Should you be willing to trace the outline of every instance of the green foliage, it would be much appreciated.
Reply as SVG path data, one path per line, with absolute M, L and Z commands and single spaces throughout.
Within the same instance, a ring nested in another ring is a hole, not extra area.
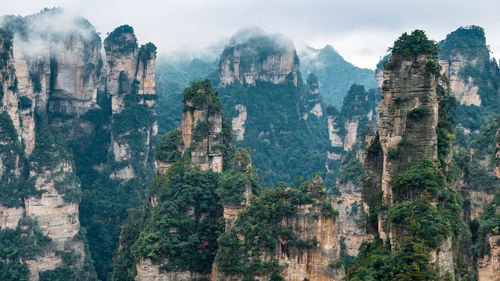
M 39 280 L 42 281 L 59 281 L 74 280 L 75 278 L 76 269 L 74 268 L 69 268 L 59 267 L 53 270 L 48 270 L 39 272 Z
M 38 171 L 42 171 L 42 169 L 54 170 L 63 161 L 68 161 L 73 158 L 72 153 L 66 141 L 66 137 L 62 134 L 58 128 L 54 126 L 49 126 L 42 129 L 36 136 L 37 141 L 35 145 L 35 148 L 29 159 L 34 169 Z
M 434 74 L 437 78 L 438 77 L 441 75 L 441 67 L 438 62 L 434 59 L 429 59 L 426 65 L 425 71 L 430 74 Z
M 429 263 L 430 259 L 429 248 L 420 242 L 410 239 L 404 242 L 398 250 L 391 251 L 390 245 L 385 245 L 379 237 L 376 237 L 374 241 L 369 243 L 363 242 L 360 248 L 358 256 L 355 260 L 353 266 L 348 271 L 346 280 L 354 280 L 358 281 L 371 280 L 381 280 L 385 281 L 394 280 L 436 280 L 437 276 L 437 271 L 430 268 Z
M 192 82 L 204 79 L 217 68 L 217 61 L 209 61 L 198 59 L 177 61 L 172 59 L 165 59 L 160 56 L 156 63 L 156 86 L 158 98 L 158 105 L 156 109 L 158 120 L 159 134 L 163 134 L 169 132 L 174 129 L 179 127 L 181 120 L 181 114 L 183 107 L 183 89 Z
M 0 159 L 2 163 L 1 169 L 3 169 L 0 181 L 0 202 L 3 206 L 8 207 L 22 206 L 25 198 L 31 195 L 38 195 L 42 192 L 36 190 L 32 181 L 28 179 L 29 175 L 28 164 L 24 155 L 24 145 L 19 141 L 17 132 L 8 113 L 4 110 L 0 115 Z
M 388 152 L 388 159 L 394 160 L 399 158 L 400 154 L 400 149 L 398 148 L 390 148 Z
M 420 195 L 425 191 L 434 196 L 438 195 L 438 191 L 445 183 L 442 174 L 434 165 L 430 159 L 425 159 L 420 163 L 412 166 L 408 169 L 394 176 L 390 182 L 394 197 L 393 199 L 397 201 L 412 199 Z
M 430 55 L 437 58 L 438 48 L 434 41 L 428 39 L 424 31 L 420 30 L 415 30 L 409 35 L 405 32 L 395 41 L 393 47 L 388 49 L 394 54 L 408 56 L 406 55 L 411 55 L 415 56 L 421 54 L 425 54 Z
M 196 126 L 193 131 L 193 140 L 198 141 L 202 141 L 203 139 L 208 137 L 209 133 L 209 123 L 206 121 L 200 121 Z
M 477 258 L 481 258 L 485 256 L 490 254 L 491 246 L 489 243 L 488 238 L 491 235 L 500 235 L 500 193 L 497 193 L 492 201 L 484 207 L 483 211 L 480 216 L 479 222 L 475 221 L 471 222 L 471 229 L 473 241 L 473 245 L 471 247 L 471 253 Z
M 27 217 L 20 220 L 17 227 L 14 229 L 7 228 L 0 231 L 0 256 L 3 260 L 7 259 L 11 261 L 32 260 L 41 254 L 44 247 L 51 241 L 50 238 L 43 234 L 41 230 L 39 229 L 36 221 L 29 217 Z
M 37 222 L 30 217 L 22 218 L 15 229 L 5 228 L 7 229 L 0 229 L 0 279 L 9 281 L 28 280 L 29 270 L 27 265 L 23 263 L 27 260 L 35 260 L 41 253 L 51 240 L 48 236 L 44 235 L 38 227 Z
M 445 219 L 424 195 L 421 199 L 414 200 L 409 203 L 399 203 L 390 208 L 388 214 L 391 221 L 408 235 L 411 237 L 417 237 L 430 247 L 435 248 L 450 234 L 451 228 L 448 221 Z
M 118 246 L 118 242 L 120 235 L 120 226 L 127 217 L 127 210 L 132 206 L 141 206 L 145 197 L 147 188 L 150 184 L 154 173 L 152 165 L 154 154 L 148 152 L 148 148 L 145 144 L 147 130 L 155 119 L 151 110 L 139 104 L 140 100 L 137 94 L 137 83 L 133 80 L 131 90 L 124 95 L 125 108 L 113 122 L 110 97 L 105 93 L 98 91 L 97 96 L 98 108 L 88 111 L 82 118 L 81 122 L 90 122 L 96 130 L 83 140 L 72 144 L 77 175 L 81 182 L 82 194 L 82 200 L 79 207 L 81 225 L 88 230 L 86 237 L 89 242 L 89 250 L 96 267 L 96 271 L 100 280 L 106 280 L 110 271 L 113 252 Z M 131 161 L 115 162 L 113 155 L 108 154 L 111 146 L 111 131 L 115 128 L 114 138 L 126 143 L 132 148 Z M 111 173 L 122 168 L 130 164 L 134 171 L 134 178 L 124 182 L 110 178 Z M 104 167 L 104 169 L 96 169 L 96 167 Z
M 151 110 L 147 105 L 143 104 L 136 104 L 125 109 L 121 112 L 117 114 L 113 115 L 113 131 L 119 134 L 123 134 L 131 130 L 138 130 L 145 127 L 151 126 L 155 120 L 155 116 Z
M 155 146 L 155 158 L 161 161 L 172 163 L 180 160 L 181 156 L 181 149 L 183 145 L 181 134 L 178 129 L 174 129 L 174 130 L 165 135 L 161 136 L 158 140 Z
M 129 53 L 134 51 L 138 48 L 137 39 L 135 35 L 132 27 L 128 25 L 122 25 L 113 30 L 104 41 L 104 47 L 107 53 L 111 51 L 124 54 Z
M 169 261 L 161 266 L 167 271 L 182 270 L 189 270 L 197 272 L 208 272 L 211 268 L 217 246 L 216 238 L 218 232 L 222 231 L 223 225 L 217 222 L 222 213 L 222 207 L 218 201 L 215 192 L 217 185 L 217 175 L 213 172 L 203 172 L 196 170 L 187 170 L 180 164 L 175 164 L 167 175 L 158 178 L 154 187 L 159 205 L 153 209 L 150 216 L 145 220 L 144 227 L 132 248 L 134 255 L 138 257 L 146 257 L 158 262 Z
M 209 79 L 197 82 L 194 82 L 188 87 L 184 90 L 184 97 L 183 101 L 185 105 L 185 110 L 187 106 L 188 107 L 203 108 L 208 107 L 214 111 L 218 111 L 222 110 L 222 104 L 219 99 L 217 92 L 212 88 L 210 80 Z
M 0 279 L 4 281 L 28 281 L 30 277 L 28 277 L 30 272 L 28 267 L 26 264 L 16 263 L 8 263 L 0 262 Z
M 32 101 L 31 99 L 27 97 L 21 96 L 19 99 L 18 105 L 19 109 L 30 109 L 32 105 Z
M 455 124 L 454 115 L 454 111 L 456 107 L 456 99 L 451 95 L 449 90 L 445 90 L 442 86 L 438 85 L 436 90 L 438 95 L 439 102 L 438 123 L 436 130 L 438 142 L 437 144 L 438 148 L 438 156 L 440 163 L 441 167 L 446 171 L 447 164 L 446 157 L 450 154 L 451 150 L 452 143 L 454 139 L 453 131 L 453 127 Z
M 270 281 L 285 281 L 284 277 L 282 277 L 278 271 L 274 271 L 271 276 Z
M 80 182 L 77 176 L 74 172 L 69 173 L 61 171 L 58 176 L 58 178 L 54 182 L 54 187 L 59 193 L 63 195 L 63 199 L 67 202 L 79 203 L 81 199 L 82 193 L 80 186 Z
M 42 91 L 42 87 L 40 75 L 41 74 L 35 73 L 30 72 L 30 75 L 31 81 L 33 85 L 33 92 L 35 93 L 39 93 Z
M 146 44 L 141 46 L 139 50 L 139 60 L 141 60 L 145 65 L 147 61 L 155 57 L 156 57 L 156 52 L 157 48 L 156 47 L 153 43 L 149 42 Z
M 350 150 L 342 161 L 342 165 L 340 168 L 338 176 L 338 180 L 340 184 L 345 184 L 350 180 L 356 185 L 361 185 L 361 179 L 364 175 L 365 170 L 363 165 L 360 161 L 356 156 L 356 152 L 354 150 Z
M 322 211 L 321 213 L 323 217 L 330 218 L 337 217 L 339 213 L 338 211 L 334 209 L 331 203 L 327 201 L 325 201 L 322 206 Z
M 486 48 L 486 40 L 484 30 L 482 27 L 472 25 L 470 26 L 461 27 L 447 35 L 445 40 L 444 40 L 439 43 L 440 53 L 439 52 L 440 57 L 446 58 L 450 56 L 455 55 L 459 52 L 474 55 L 478 55 L 477 48 Z
M 310 214 L 317 218 L 319 214 L 328 217 L 334 217 L 339 213 L 331 207 L 331 203 L 324 199 L 325 191 L 322 184 L 313 184 L 307 181 L 302 183 L 298 182 L 296 188 L 288 188 L 282 183 L 275 190 L 268 189 L 264 190 L 257 196 L 253 196 L 249 206 L 240 213 L 231 232 L 222 233 L 218 238 L 219 250 L 217 261 L 220 270 L 225 274 L 243 276 L 249 280 L 256 275 L 267 274 L 278 270 L 277 261 L 265 262 L 259 259 L 264 251 L 273 252 L 280 242 L 282 248 L 292 252 L 298 249 L 317 247 L 317 240 L 313 239 L 305 241 L 298 238 L 291 228 L 286 227 L 281 221 L 296 215 L 298 206 L 312 203 L 315 208 L 316 215 Z M 321 202 L 319 205 L 313 202 Z
M 407 117 L 413 119 L 419 119 L 427 115 L 428 114 L 428 110 L 425 108 L 417 107 L 411 110 L 407 113 Z
M 236 142 L 237 147 L 250 147 L 252 159 L 256 172 L 260 175 L 267 186 L 275 186 L 280 182 L 291 183 L 296 176 L 306 177 L 318 171 L 325 171 L 324 164 L 327 160 L 325 151 L 329 146 L 327 123 L 326 118 L 319 119 L 315 118 L 303 119 L 297 111 L 297 106 L 300 102 L 302 85 L 297 86 L 291 81 L 278 85 L 257 80 L 255 86 L 247 86 L 234 83 L 219 90 L 221 99 L 224 103 L 224 107 L 228 110 L 228 117 L 233 118 L 239 115 L 239 111 L 234 109 L 236 104 L 246 105 L 247 116 L 244 139 Z
M 224 171 L 219 177 L 219 181 L 217 189 L 216 187 L 216 192 L 219 197 L 224 203 L 234 205 L 239 205 L 244 199 L 243 194 L 245 190 L 246 185 L 249 181 L 249 175 L 247 175 L 235 170 Z

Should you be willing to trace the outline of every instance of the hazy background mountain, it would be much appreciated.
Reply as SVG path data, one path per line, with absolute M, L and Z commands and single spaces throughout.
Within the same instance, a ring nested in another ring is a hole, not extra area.
M 342 105 L 342 101 L 350 86 L 354 83 L 364 85 L 366 89 L 375 88 L 374 70 L 357 67 L 347 61 L 330 45 L 326 45 L 323 49 L 316 49 L 308 46 L 298 54 L 301 62 L 301 70 L 305 78 L 309 73 L 314 73 L 317 77 L 319 81 L 319 88 L 321 95 L 334 104 L 338 109 Z

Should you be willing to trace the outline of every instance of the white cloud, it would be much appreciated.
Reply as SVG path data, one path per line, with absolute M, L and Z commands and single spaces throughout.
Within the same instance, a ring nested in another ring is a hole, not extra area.
M 484 0 L 438 0 L 386 0 L 382 1 L 366 0 L 284 0 L 280 1 L 258 0 L 157 0 L 105 0 L 19 0 L 2 2 L 2 14 L 27 14 L 34 13 L 45 7 L 59 6 L 80 13 L 91 21 L 103 35 L 122 24 L 132 25 L 140 42 L 152 41 L 156 44 L 160 53 L 172 53 L 179 50 L 188 49 L 192 50 L 201 49 L 230 36 L 245 26 L 256 25 L 271 33 L 281 33 L 294 40 L 296 44 L 308 43 L 320 48 L 322 44 L 331 44 L 349 61 L 359 66 L 374 68 L 379 58 L 400 34 L 417 28 L 425 30 L 432 39 L 441 40 L 447 34 L 460 26 L 474 24 L 485 28 L 488 43 L 495 55 L 500 56 L 500 26 L 498 20 L 499 2 Z

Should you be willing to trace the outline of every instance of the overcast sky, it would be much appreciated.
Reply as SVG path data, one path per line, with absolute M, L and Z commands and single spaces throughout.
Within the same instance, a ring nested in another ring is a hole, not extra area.
M 500 1 L 494 0 L 333 0 L 162 0 L 0 0 L 0 14 L 25 15 L 35 13 L 46 7 L 62 7 L 88 18 L 103 36 L 119 25 L 128 24 L 133 26 L 140 43 L 152 42 L 157 44 L 159 54 L 171 54 L 181 50 L 199 50 L 229 37 L 241 28 L 249 26 L 258 26 L 271 33 L 278 32 L 290 37 L 298 48 L 307 44 L 319 48 L 329 43 L 347 60 L 360 67 L 374 68 L 380 57 L 384 55 L 387 49 L 402 32 L 418 29 L 424 29 L 430 38 L 438 41 L 460 26 L 469 25 L 481 25 L 485 30 L 488 44 L 495 57 L 500 58 Z

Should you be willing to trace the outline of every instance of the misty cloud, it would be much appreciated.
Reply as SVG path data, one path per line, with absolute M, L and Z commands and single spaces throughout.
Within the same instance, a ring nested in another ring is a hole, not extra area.
M 87 20 L 73 12 L 61 9 L 47 9 L 39 13 L 26 16 L 4 16 L 0 18 L 0 27 L 11 30 L 14 34 L 15 49 L 14 52 L 16 56 L 25 56 L 32 57 L 48 55 L 49 51 L 56 52 L 63 52 L 61 41 L 70 35 L 74 37 L 76 36 L 80 37 L 85 41 L 89 41 L 100 42 L 100 38 L 93 25 Z
M 500 8 L 500 2 L 484 0 L 469 1 L 463 0 L 445 0 L 441 1 L 423 0 L 419 1 L 383 0 L 379 1 L 367 0 L 324 0 L 274 1 L 255 0 L 251 1 L 217 0 L 210 1 L 196 0 L 175 1 L 133 0 L 44 0 L 26 0 L 22 1 L 6 1 L 2 6 L 2 14 L 28 14 L 37 12 L 44 7 L 61 6 L 87 18 L 104 34 L 123 24 L 128 24 L 134 27 L 139 41 L 144 42 L 150 41 L 157 45 L 159 54 L 174 54 L 185 50 L 192 54 L 233 35 L 243 26 L 252 26 L 257 25 L 268 32 L 284 34 L 292 39 L 296 46 L 311 45 L 316 48 L 320 48 L 329 43 L 347 60 L 359 66 L 374 68 L 376 64 L 396 38 L 404 32 L 420 29 L 426 30 L 429 37 L 437 41 L 444 39 L 446 35 L 461 26 L 474 24 L 484 27 L 488 43 L 497 59 L 500 54 L 500 25 L 498 25 L 498 12 Z

